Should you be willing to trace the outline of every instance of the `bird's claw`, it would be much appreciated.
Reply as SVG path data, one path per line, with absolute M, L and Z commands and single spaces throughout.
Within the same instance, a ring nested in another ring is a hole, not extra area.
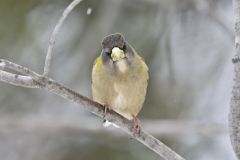
M 139 119 L 135 116 L 133 116 L 133 131 L 132 129 L 133 133 L 134 138 L 135 137 L 139 137 L 140 135 L 141 127 L 141 123 Z
M 106 117 L 106 113 L 111 110 L 108 106 L 109 105 L 103 104 L 104 108 L 104 116 L 103 114 L 104 123 L 106 121 L 105 118 Z

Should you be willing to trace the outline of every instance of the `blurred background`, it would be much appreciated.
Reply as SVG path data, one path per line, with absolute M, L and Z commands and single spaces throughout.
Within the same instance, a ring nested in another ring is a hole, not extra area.
M 143 127 L 186 159 L 203 160 L 236 160 L 229 140 L 227 122 L 233 75 L 233 66 L 231 62 L 234 52 L 233 14 L 231 1 L 227 0 L 100 0 L 85 0 L 75 8 L 62 27 L 55 46 L 53 62 L 50 75 L 54 79 L 74 89 L 85 96 L 91 97 L 91 69 L 95 58 L 99 55 L 101 48 L 101 42 L 104 36 L 117 32 L 122 33 L 125 37 L 145 60 L 149 67 L 150 77 L 148 91 L 144 106 L 139 116 Z M 90 159 L 119 160 L 125 159 L 140 160 L 155 160 L 159 158 L 156 154 L 118 129 L 114 128 L 103 128 L 101 119 L 85 111 L 79 106 L 54 95 L 43 90 L 29 89 L 9 85 L 1 82 L 0 87 L 0 154 L 1 160 L 74 160 Z M 49 37 L 64 8 L 72 1 L 68 0 L 0 0 L 0 57 L 30 68 L 37 72 L 42 73 Z

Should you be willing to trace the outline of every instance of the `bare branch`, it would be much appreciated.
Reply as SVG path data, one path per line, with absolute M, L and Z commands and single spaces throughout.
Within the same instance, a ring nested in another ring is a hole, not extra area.
M 0 70 L 0 81 L 8 83 L 13 85 L 18 86 L 29 88 L 41 88 L 39 84 L 34 80 L 33 79 L 32 77 L 19 75 L 3 71 Z
M 41 76 L 40 75 L 31 70 L 27 68 L 17 64 L 4 59 L 0 59 L 0 67 L 2 63 L 3 68 L 2 66 L 3 69 L 6 68 L 22 73 L 22 74 L 30 76 L 36 79 L 37 79 Z
M 130 121 L 125 118 L 119 114 L 112 110 L 105 113 L 105 107 L 102 105 L 84 96 L 57 82 L 51 79 L 46 77 L 42 77 L 37 74 L 29 69 L 16 64 L 5 60 L 1 60 L 0 63 L 4 62 L 6 67 L 34 76 L 34 80 L 36 81 L 38 86 L 45 89 L 50 92 L 51 92 L 68 100 L 74 102 L 78 104 L 82 104 L 85 109 L 98 116 L 102 118 L 104 118 L 117 125 L 124 131 L 130 135 L 133 135 L 133 129 L 134 125 L 133 121 Z M 139 136 L 135 137 L 134 138 L 143 144 L 163 158 L 167 160 L 183 160 L 183 158 L 157 139 L 143 130 L 141 130 Z M 6 82 L 7 83 L 16 85 L 17 84 L 12 82 L 15 80 L 8 81 L 8 79 L 14 78 L 14 76 L 10 75 L 7 76 L 11 76 L 4 79 L 1 78 L 0 81 Z M 6 76 L 7 75 L 4 71 L 0 72 L 0 77 Z M 25 82 L 28 83 L 30 82 Z
M 52 55 L 53 48 L 55 43 L 57 34 L 58 34 L 60 29 L 63 24 L 64 20 L 66 19 L 69 14 L 75 7 L 77 5 L 84 0 L 75 0 L 73 1 L 72 1 L 69 5 L 64 11 L 62 15 L 58 21 L 53 31 L 49 40 L 49 45 L 47 51 L 47 53 L 45 61 L 44 71 L 43 76 L 48 76 L 48 75 L 50 71 L 50 67 L 51 63 Z
M 234 80 L 234 84 L 232 92 L 232 96 L 231 100 L 229 116 L 229 129 L 231 142 L 236 155 L 237 155 L 238 159 L 240 159 L 240 57 L 239 59 L 240 53 L 240 0 L 233 0 L 233 4 L 235 20 L 235 41 L 236 55 L 234 59 L 233 58 L 235 74 Z

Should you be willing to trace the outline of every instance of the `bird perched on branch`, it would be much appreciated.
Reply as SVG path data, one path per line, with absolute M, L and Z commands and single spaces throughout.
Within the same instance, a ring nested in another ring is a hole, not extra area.
M 144 61 L 137 53 L 129 44 L 120 33 L 115 33 L 104 38 L 102 42 L 102 51 L 99 57 L 95 61 L 92 71 L 92 91 L 93 99 L 98 102 L 104 105 L 108 109 L 112 109 L 126 118 L 134 121 L 134 127 L 136 132 L 140 131 L 140 122 L 136 117 L 141 109 L 144 102 L 148 83 L 148 68 Z

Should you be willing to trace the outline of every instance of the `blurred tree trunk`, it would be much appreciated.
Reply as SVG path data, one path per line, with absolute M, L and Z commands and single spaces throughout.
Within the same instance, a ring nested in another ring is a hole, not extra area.
M 229 117 L 229 124 L 230 136 L 233 148 L 239 160 L 240 158 L 240 91 L 240 57 L 239 59 L 240 51 L 240 0 L 233 0 L 233 4 L 235 20 L 235 41 L 236 53 L 236 57 L 233 59 L 235 71 L 234 83 L 232 95 L 230 110 Z

